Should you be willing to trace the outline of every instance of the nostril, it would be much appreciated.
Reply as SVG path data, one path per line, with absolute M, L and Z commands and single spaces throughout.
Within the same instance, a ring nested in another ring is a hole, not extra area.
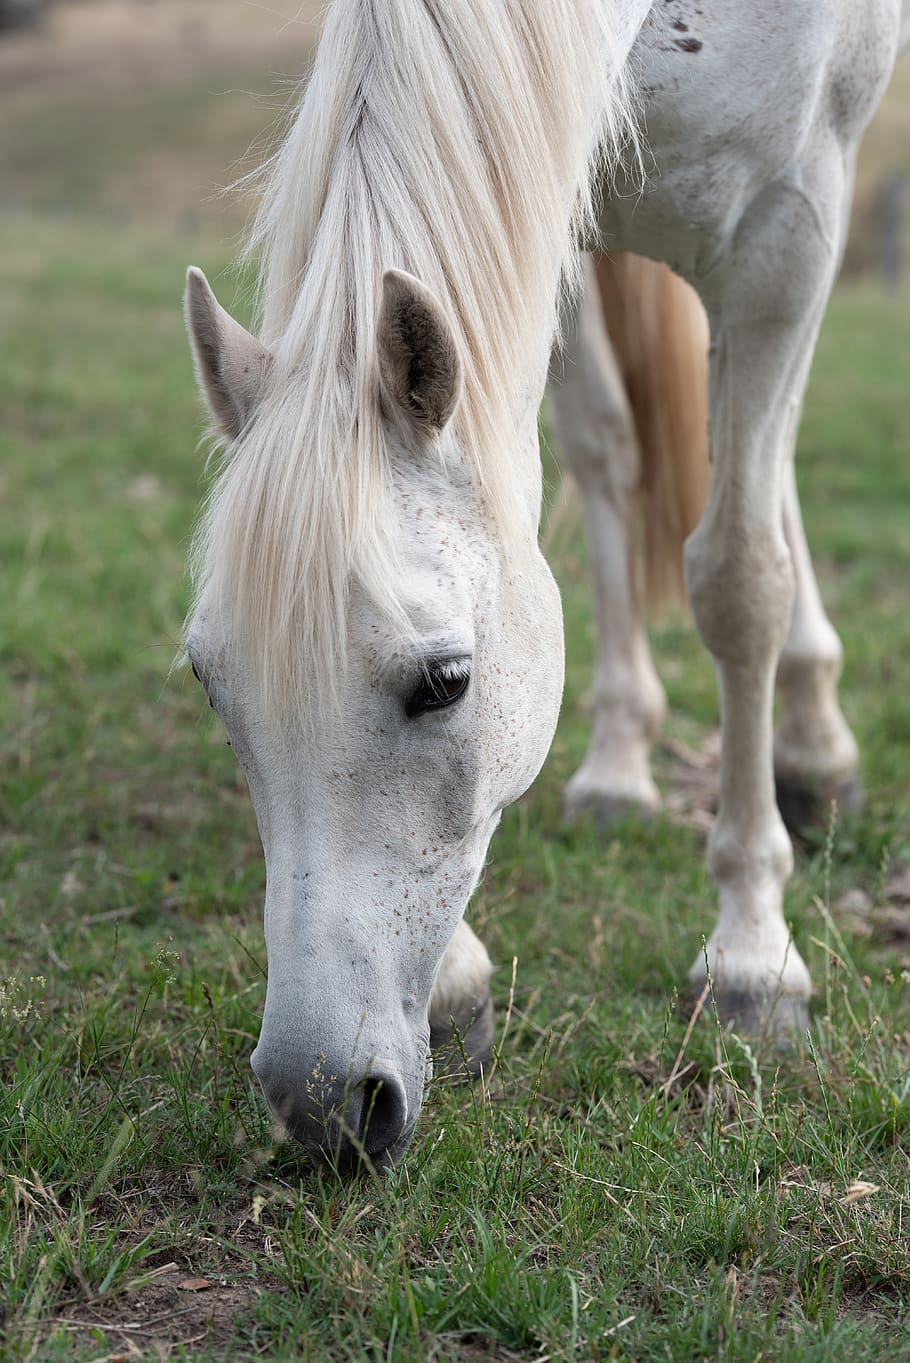
M 403 1088 L 399 1082 L 388 1076 L 374 1075 L 365 1080 L 361 1086 L 363 1096 L 360 1116 L 359 1135 L 364 1149 L 369 1156 L 380 1155 L 396 1144 L 404 1133 L 407 1123 L 407 1102 Z

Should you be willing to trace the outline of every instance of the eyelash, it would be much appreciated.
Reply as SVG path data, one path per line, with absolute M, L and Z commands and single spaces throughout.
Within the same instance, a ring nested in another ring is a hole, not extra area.
M 449 661 L 444 663 L 429 664 L 424 668 L 419 682 L 405 702 L 405 712 L 408 718 L 417 718 L 427 712 L 450 708 L 464 696 L 471 678 L 470 668 L 466 662 Z
M 215 709 L 211 696 L 207 688 L 200 675 L 194 662 L 190 660 L 191 669 L 194 677 L 202 688 L 209 704 L 210 708 Z

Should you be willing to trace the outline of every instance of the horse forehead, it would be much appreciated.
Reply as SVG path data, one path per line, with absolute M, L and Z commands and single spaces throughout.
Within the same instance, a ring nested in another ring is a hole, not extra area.
M 455 556 L 419 562 L 404 574 L 396 595 L 401 614 L 398 619 L 377 606 L 369 591 L 358 585 L 352 593 L 348 624 L 348 638 L 353 655 L 366 656 L 374 666 L 384 660 L 395 663 L 406 653 L 470 654 L 473 650 L 478 615 L 485 617 L 489 593 L 480 564 L 469 568 Z
M 495 598 L 499 572 L 498 553 L 482 522 L 472 523 L 444 514 L 424 502 L 423 509 L 415 507 L 411 522 L 403 524 L 398 546 L 398 568 L 394 596 L 410 629 L 416 637 L 432 640 L 450 633 L 457 636 L 471 635 L 478 622 L 488 616 Z M 355 582 L 351 593 L 349 619 L 349 637 L 353 643 L 382 646 L 401 635 L 402 620 L 390 617 L 378 607 L 367 583 Z
M 453 550 L 478 540 L 488 542 L 492 532 L 481 486 L 476 473 L 464 457 L 453 434 L 446 430 L 437 447 L 419 450 L 405 448 L 400 442 L 393 442 L 389 486 L 399 525 L 404 553 L 416 556 Z

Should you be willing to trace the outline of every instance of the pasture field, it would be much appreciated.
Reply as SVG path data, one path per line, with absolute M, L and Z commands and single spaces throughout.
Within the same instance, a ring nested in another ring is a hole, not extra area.
M 220 206 L 180 207 L 199 192 L 199 129 L 233 147 L 254 120 L 231 103 L 229 137 L 208 106 L 225 82 L 192 77 L 176 92 L 129 88 L 114 120 L 123 158 L 105 156 L 93 103 L 69 86 L 54 93 L 69 160 L 87 146 L 85 167 L 62 191 L 41 162 L 53 119 L 0 142 L 0 716 L 0 1361 L 143 1359 L 497 1363 L 910 1360 L 910 302 L 862 284 L 837 292 L 822 337 L 801 435 L 798 471 L 824 596 L 845 642 L 844 708 L 862 746 L 867 809 L 803 842 L 786 905 L 816 983 L 812 1031 L 785 1054 L 725 1034 L 678 996 L 715 910 L 703 859 L 716 705 L 712 668 L 682 617 L 654 629 L 654 653 L 673 708 L 657 765 L 678 817 L 570 830 L 561 823 L 561 790 L 585 749 L 594 642 L 584 544 L 551 460 L 548 538 L 567 608 L 568 674 L 562 721 L 548 764 L 531 793 L 506 815 L 470 915 L 496 962 L 497 1046 L 494 1072 L 473 1088 L 432 1085 L 414 1144 L 401 1170 L 348 1184 L 306 1173 L 269 1121 L 248 1066 L 264 998 L 263 873 L 254 820 L 226 739 L 186 670 L 170 673 L 187 596 L 182 560 L 203 481 L 199 412 L 179 307 L 185 263 L 204 265 L 226 305 L 238 298 Z M 150 116 L 174 165 L 173 177 L 146 159 L 131 201 L 122 178 Z
M 401 1171 L 349 1187 L 306 1176 L 270 1127 L 247 1066 L 264 994 L 260 911 L 263 877 L 254 824 L 232 756 L 191 677 L 168 674 L 185 600 L 182 560 L 203 466 L 192 446 L 199 419 L 178 307 L 185 255 L 214 248 L 21 217 L 0 226 L 4 319 L 2 499 L 3 807 L 0 1004 L 0 1279 L 5 1283 L 1 1350 L 9 1360 L 130 1357 L 368 1359 L 910 1359 L 910 1180 L 910 875 L 908 530 L 910 417 L 905 368 L 910 336 L 908 308 L 871 292 L 840 292 L 828 320 L 806 414 L 801 463 L 807 516 L 827 597 L 847 643 L 846 708 L 864 747 L 868 811 L 802 851 L 787 904 L 818 986 L 812 1036 L 784 1058 L 723 1035 L 701 1018 L 690 1034 L 675 996 L 713 913 L 699 831 L 670 822 L 568 832 L 560 823 L 560 790 L 585 745 L 584 705 L 593 647 L 583 549 L 570 516 L 557 517 L 551 534 L 566 601 L 570 666 L 563 722 L 548 766 L 531 794 L 505 817 L 473 915 L 498 964 L 499 1060 L 487 1086 L 432 1090 L 414 1147 Z M 712 673 L 685 621 L 658 628 L 654 645 L 674 709 L 670 736 L 698 751 L 715 718 Z M 197 1276 L 214 1285 L 195 1294 L 176 1285 Z M 664 779 L 678 758 L 663 750 Z

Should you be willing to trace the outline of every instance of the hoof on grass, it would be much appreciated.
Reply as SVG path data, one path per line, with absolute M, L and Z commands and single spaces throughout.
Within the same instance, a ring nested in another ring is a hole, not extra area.
M 620 794 L 588 787 L 574 788 L 571 783 L 567 788 L 564 799 L 564 813 L 567 823 L 573 824 L 589 818 L 601 829 L 626 821 L 630 817 L 649 822 L 657 813 L 659 808 L 659 797 L 646 793 L 638 794 L 634 793 Z
M 830 821 L 831 802 L 836 802 L 839 811 L 854 815 L 862 811 L 864 800 L 862 784 L 857 774 L 837 781 L 814 781 L 804 778 L 776 776 L 776 792 L 778 807 L 787 829 L 797 835 L 804 831 L 825 829 Z
M 733 1030 L 745 1038 L 772 1041 L 777 1048 L 785 1049 L 794 1044 L 798 1036 L 804 1035 L 810 1023 L 808 1000 L 800 995 L 781 992 L 770 994 L 735 988 L 727 989 L 715 987 L 711 1001 L 706 1008 L 707 1013 L 715 1012 L 725 1030 Z
M 494 1013 L 492 997 L 488 994 L 482 999 L 471 999 L 453 1016 L 454 1028 L 452 1024 L 431 1026 L 430 1039 L 435 1077 L 464 1082 L 478 1078 L 482 1070 L 488 1069 L 491 1060 L 494 1034 Z

